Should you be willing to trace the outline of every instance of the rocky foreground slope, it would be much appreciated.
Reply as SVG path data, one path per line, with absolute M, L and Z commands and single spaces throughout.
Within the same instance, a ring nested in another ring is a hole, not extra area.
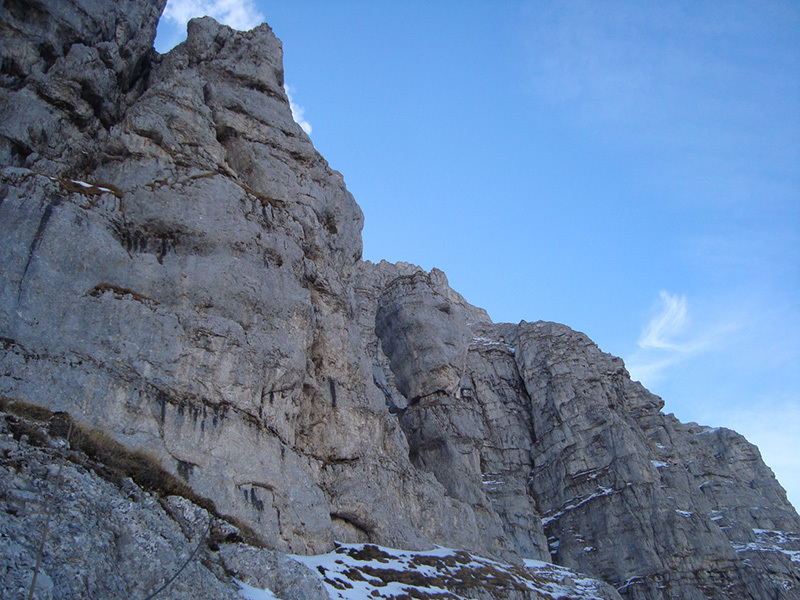
M 443 273 L 407 265 L 361 261 L 362 211 L 292 117 L 284 90 L 281 45 L 266 25 L 239 33 L 206 18 L 189 22 L 187 41 L 161 56 L 151 46 L 164 0 L 7 0 L 0 8 L 0 230 L 0 395 L 70 414 L 80 425 L 104 431 L 130 451 L 143 451 L 201 498 L 254 533 L 272 551 L 307 555 L 331 552 L 337 542 L 426 550 L 438 545 L 518 564 L 524 559 L 552 561 L 608 582 L 625 598 L 800 598 L 800 519 L 754 446 L 732 431 L 687 425 L 660 411 L 663 402 L 629 377 L 621 360 L 602 353 L 586 336 L 554 323 L 496 324 L 451 289 Z
M 148 454 L 124 450 L 103 433 L 70 422 L 69 417 L 18 401 L 0 401 L 0 542 L 0 596 L 5 600 L 27 599 L 42 537 L 46 529 L 46 549 L 36 576 L 36 600 L 88 598 L 139 599 L 163 598 L 207 600 L 273 600 L 277 597 L 294 600 L 386 600 L 415 598 L 421 600 L 621 600 L 617 592 L 609 585 L 544 562 L 528 560 L 522 565 L 507 564 L 440 547 L 428 552 L 401 551 L 368 544 L 339 544 L 328 554 L 292 557 L 262 547 L 248 529 L 230 518 L 221 518 L 171 476 L 150 462 Z

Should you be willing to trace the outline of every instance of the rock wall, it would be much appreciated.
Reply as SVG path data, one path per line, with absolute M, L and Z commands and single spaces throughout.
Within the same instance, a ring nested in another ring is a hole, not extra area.
M 0 6 L 0 166 L 0 393 L 68 412 L 85 424 L 104 429 L 127 448 L 146 449 L 219 509 L 253 527 L 272 549 L 308 554 L 329 551 L 334 540 L 421 549 L 437 544 L 514 561 L 523 557 L 551 560 L 609 581 L 627 598 L 792 598 L 800 594 L 798 517 L 756 449 L 734 432 L 685 425 L 659 411 L 664 403 L 629 378 L 622 361 L 602 353 L 583 335 L 553 323 L 496 324 L 451 289 L 443 273 L 407 265 L 361 261 L 362 213 L 344 185 L 293 119 L 283 87 L 282 47 L 267 25 L 239 33 L 206 18 L 190 21 L 187 40 L 164 56 L 151 49 L 162 1 L 44 0 L 24 4 L 15 0 Z
M 17 401 L 0 401 L 0 545 L 0 596 L 5 600 L 25 600 L 32 586 L 36 600 L 71 600 L 84 597 L 117 600 L 155 598 L 221 600 L 279 598 L 287 600 L 391 600 L 401 598 L 464 600 L 621 600 L 619 594 L 609 585 L 547 562 L 528 560 L 522 565 L 501 563 L 459 550 L 437 548 L 427 552 L 404 551 L 367 544 L 338 544 L 332 553 L 309 556 L 288 555 L 245 543 L 249 535 L 234 524 L 215 516 L 184 497 L 152 489 L 152 471 L 136 471 L 133 476 L 149 486 L 146 490 L 118 470 L 126 465 L 118 457 L 126 451 L 117 449 L 112 456 L 87 443 L 104 435 L 81 428 L 80 443 L 64 414 L 54 414 Z M 44 531 L 48 530 L 40 563 L 38 552 Z

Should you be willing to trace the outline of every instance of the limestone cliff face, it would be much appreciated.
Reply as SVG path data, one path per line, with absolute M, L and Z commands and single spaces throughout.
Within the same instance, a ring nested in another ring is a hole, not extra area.
M 190 22 L 187 41 L 162 57 L 151 46 L 163 0 L 38 0 L 34 3 L 6 2 L 0 10 L 3 39 L 0 100 L 0 393 L 68 412 L 132 449 L 146 449 L 220 510 L 252 526 L 272 549 L 302 553 L 328 552 L 336 540 L 421 549 L 437 544 L 510 560 L 547 559 L 603 578 L 628 598 L 796 598 L 800 592 L 797 556 L 800 520 L 755 448 L 733 432 L 686 425 L 660 412 L 663 402 L 628 377 L 621 360 L 605 355 L 583 335 L 551 323 L 496 324 L 452 290 L 442 272 L 361 260 L 362 213 L 342 182 L 293 120 L 283 88 L 282 47 L 266 24 L 242 34 L 206 18 Z

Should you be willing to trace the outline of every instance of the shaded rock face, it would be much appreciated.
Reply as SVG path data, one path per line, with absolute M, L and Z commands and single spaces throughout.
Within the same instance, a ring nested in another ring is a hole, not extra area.
M 360 262 L 362 215 L 339 174 L 331 170 L 293 119 L 283 89 L 281 45 L 266 25 L 242 34 L 204 18 L 190 22 L 188 40 L 164 57 L 147 52 L 136 93 L 116 99 L 120 119 L 107 127 L 95 121 L 60 132 L 76 152 L 58 152 L 49 163 L 7 160 L 0 182 L 3 276 L 0 291 L 2 346 L 0 394 L 32 399 L 111 432 L 125 446 L 148 450 L 226 513 L 236 515 L 259 532 L 271 547 L 292 552 L 326 552 L 335 538 L 426 548 L 433 540 L 498 555 L 505 551 L 493 540 L 484 540 L 471 506 L 448 496 L 433 475 L 412 468 L 405 436 L 373 379 L 377 370 L 367 347 L 376 340 L 374 309 L 365 317 L 352 283 L 370 269 Z M 125 19 L 139 19 L 149 48 L 160 7 L 141 1 L 127 6 Z M 3 108 L 25 105 L 19 94 L 37 94 L 25 71 L 3 90 Z M 37 105 L 68 122 L 75 108 L 37 95 Z M 2 121 L 0 134 L 10 148 L 16 141 L 20 118 Z M 93 24 L 76 26 L 86 48 L 99 44 Z M 63 7 L 61 2 L 37 22 L 44 37 Z M 74 1 L 70 10 L 81 15 L 97 11 L 94 3 Z M 5 12 L 5 31 L 16 31 L 18 14 Z M 83 146 L 97 160 L 83 161 Z
M 4 544 L 0 559 L 0 589 L 4 598 L 19 600 L 27 598 L 37 557 L 37 550 L 47 521 L 49 525 L 48 545 L 36 581 L 36 599 L 93 597 L 114 598 L 145 597 L 160 587 L 167 578 L 174 574 L 204 536 L 208 515 L 178 498 L 163 504 L 128 481 L 124 492 L 78 465 L 57 461 L 53 451 L 14 443 L 2 430 L 0 444 L 4 451 L 0 466 L 0 506 L 5 516 L 0 522 L 0 540 Z M 207 567 L 194 565 L 184 577 L 179 579 L 172 591 L 176 597 L 235 600 L 238 596 L 234 587 L 222 581 Z M 166 509 L 186 510 L 186 515 L 171 520 Z M 47 515 L 50 502 L 58 504 L 54 515 Z
M 25 166 L 55 174 L 68 170 L 70 165 L 87 169 L 95 164 L 98 141 L 106 138 L 110 128 L 122 118 L 126 106 L 142 92 L 154 53 L 152 45 L 158 18 L 166 0 L 143 3 L 135 0 L 66 2 L 49 2 L 41 0 L 7 0 L 0 9 L 4 42 L 0 50 L 0 119 L 4 124 L 0 147 L 0 160 L 3 165 Z
M 0 98 L 0 393 L 70 412 L 78 420 L 103 429 L 128 448 L 146 449 L 199 493 L 258 532 L 272 549 L 302 553 L 328 552 L 334 540 L 421 549 L 437 544 L 511 560 L 523 557 L 550 560 L 602 578 L 628 598 L 793 598 L 800 593 L 796 548 L 800 521 L 756 449 L 733 432 L 686 425 L 660 412 L 663 402 L 629 378 L 622 361 L 604 354 L 584 335 L 551 323 L 496 324 L 452 290 L 440 270 L 426 273 L 413 265 L 361 261 L 362 214 L 338 173 L 331 169 L 293 119 L 283 88 L 282 47 L 266 24 L 242 34 L 206 18 L 190 21 L 187 41 L 161 57 L 151 49 L 162 1 L 40 0 L 34 3 L 6 2 L 0 10 L 3 40 Z

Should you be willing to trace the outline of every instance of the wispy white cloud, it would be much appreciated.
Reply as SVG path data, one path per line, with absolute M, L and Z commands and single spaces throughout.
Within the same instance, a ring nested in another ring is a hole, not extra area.
M 284 89 L 288 97 L 293 118 L 300 126 L 304 130 L 306 134 L 310 136 L 312 131 L 312 126 L 305 118 L 305 109 L 294 101 L 292 94 L 292 89 L 288 84 L 284 84 Z
M 565 7 L 558 5 L 545 9 L 536 4 L 534 25 L 537 35 L 530 37 L 531 60 L 530 69 L 535 91 L 551 102 L 570 111 L 571 118 L 635 128 L 641 135 L 643 126 L 649 127 L 666 119 L 683 105 L 675 102 L 687 83 L 692 83 L 702 75 L 697 56 L 689 57 L 682 45 L 670 44 L 670 32 L 676 18 L 668 7 L 647 10 L 631 3 L 608 10 L 604 4 L 576 2 Z M 656 32 L 661 43 L 650 42 Z
M 662 289 L 660 296 L 662 307 L 659 313 L 647 324 L 637 344 L 642 348 L 658 348 L 672 350 L 683 350 L 682 346 L 675 342 L 676 337 L 683 333 L 687 324 L 687 301 L 685 296 L 673 295 Z
M 657 357 L 643 355 L 640 351 L 625 359 L 626 368 L 629 372 L 632 379 L 640 382 L 649 388 L 663 379 L 666 370 L 683 361 L 686 357 L 674 354 L 666 357 L 657 358 Z
M 656 313 L 644 327 L 637 343 L 639 349 L 625 361 L 631 376 L 647 385 L 651 385 L 661 379 L 667 369 L 710 349 L 724 339 L 725 335 L 736 329 L 737 325 L 732 322 L 705 323 L 699 326 L 692 323 L 687 299 L 684 295 L 672 294 L 665 290 L 659 292 L 659 301 Z
M 747 12 L 714 5 L 699 6 L 694 19 L 688 19 L 684 8 L 664 3 L 651 5 L 624 1 L 603 3 L 577 1 L 572 3 L 530 3 L 530 25 L 534 34 L 527 37 L 530 52 L 529 73 L 536 93 L 569 111 L 571 117 L 626 129 L 626 133 L 644 137 L 649 142 L 655 134 L 660 140 L 667 133 L 676 141 L 688 135 L 702 136 L 705 130 L 695 126 L 698 121 L 735 119 L 757 108 L 741 97 L 732 95 L 728 81 L 735 74 L 748 73 L 761 79 L 762 75 L 752 63 L 749 55 L 736 54 L 737 62 L 722 52 L 732 40 L 747 40 L 748 19 L 765 19 L 764 10 L 751 17 Z M 674 131 L 663 131 L 667 123 Z
M 163 18 L 177 26 L 182 27 L 192 18 L 203 16 L 210 16 L 220 22 L 240 30 L 249 30 L 265 21 L 264 16 L 257 8 L 254 0 L 169 0 L 163 13 Z
M 711 298 L 693 298 L 662 291 L 649 319 L 642 328 L 636 350 L 625 361 L 631 375 L 666 400 L 665 412 L 673 412 L 681 420 L 734 429 L 759 447 L 765 462 L 772 468 L 795 506 L 800 506 L 800 402 L 796 364 L 798 352 L 796 296 L 786 299 L 771 292 L 738 290 L 734 293 L 718 294 Z

